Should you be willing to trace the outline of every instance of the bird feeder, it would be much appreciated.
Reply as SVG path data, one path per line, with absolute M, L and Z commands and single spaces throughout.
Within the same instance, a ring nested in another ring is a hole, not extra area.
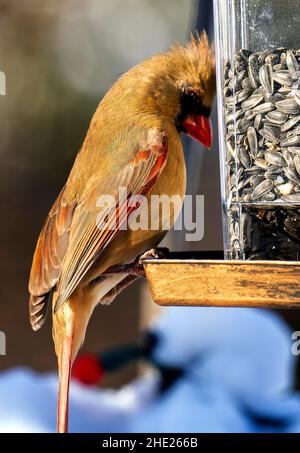
M 300 264 L 299 260 L 300 248 L 300 18 L 299 14 L 300 0 L 214 0 L 219 138 L 224 240 L 224 255 L 207 254 L 177 255 L 172 254 L 164 259 L 148 259 L 143 262 L 154 301 L 162 305 L 249 306 L 286 308 L 300 306 Z

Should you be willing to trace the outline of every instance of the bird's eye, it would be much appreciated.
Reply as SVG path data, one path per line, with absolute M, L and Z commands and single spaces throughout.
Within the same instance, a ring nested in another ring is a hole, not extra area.
M 187 91 L 183 94 L 187 97 L 194 98 L 196 97 L 196 93 L 193 91 Z
M 196 111 L 198 111 L 201 106 L 201 100 L 199 94 L 193 87 L 189 86 L 184 86 L 182 90 L 181 98 L 181 102 L 182 110 L 189 112 L 187 113 L 192 113 Z

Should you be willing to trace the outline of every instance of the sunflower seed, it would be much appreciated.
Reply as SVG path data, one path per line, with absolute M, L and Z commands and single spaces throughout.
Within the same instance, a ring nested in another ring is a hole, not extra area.
M 250 168 L 244 170 L 246 174 L 247 173 L 252 173 L 259 174 L 259 172 L 261 172 L 263 167 L 259 167 L 259 166 L 255 164 L 254 166 L 253 166 Z M 255 161 L 253 162 L 255 163 Z
M 227 148 L 233 157 L 234 155 L 235 157 L 235 151 L 233 143 L 229 140 L 227 140 L 226 143 Z
M 292 136 L 287 138 L 281 142 L 281 146 L 284 147 L 295 147 L 300 146 L 300 136 L 296 135 L 297 136 Z
M 244 113 L 244 118 L 250 121 L 251 120 L 256 116 L 256 113 L 253 113 L 253 110 L 246 110 Z
M 297 104 L 300 105 L 300 94 L 297 93 L 294 95 L 294 99 Z
M 267 170 L 268 168 L 268 164 L 266 160 L 261 158 L 257 158 L 254 160 L 254 164 L 258 167 L 262 169 Z
M 227 98 L 225 99 L 226 107 L 228 111 L 233 108 L 234 104 L 234 102 L 233 97 L 229 97 L 231 98 Z
M 300 202 L 300 192 L 296 192 L 298 193 L 294 193 L 289 195 L 284 196 L 283 199 L 290 202 L 294 202 L 296 203 Z
M 259 130 L 260 126 L 261 126 L 262 116 L 261 114 L 257 114 L 255 117 L 254 124 L 254 128 L 257 130 Z
M 245 62 L 241 60 L 242 61 L 238 61 L 238 59 L 235 65 L 235 71 L 234 69 L 235 74 L 237 74 L 244 70 L 245 68 L 246 70 L 246 67 Z
M 284 87 L 281 87 L 278 91 L 279 94 L 284 95 L 290 95 L 292 91 L 292 87 L 282 86 Z
M 262 199 L 265 201 L 274 201 L 276 198 L 276 194 L 273 192 L 271 191 L 263 195 Z
M 247 137 L 250 153 L 254 156 L 256 156 L 258 151 L 258 144 L 256 130 L 253 128 L 255 127 L 250 126 L 247 131 Z
M 259 73 L 258 75 L 259 67 L 258 58 L 255 54 L 251 54 L 248 61 L 249 67 L 249 77 L 254 88 L 256 88 L 257 84 L 258 81 L 259 83 Z
M 270 111 L 266 116 L 266 119 L 271 123 L 277 124 L 280 125 L 284 123 L 285 123 L 288 118 L 288 115 L 284 113 L 277 110 L 272 110 L 274 111 Z
M 265 58 L 271 53 L 267 50 L 266 50 L 262 52 L 258 52 L 257 55 L 258 56 L 258 60 L 260 63 L 264 63 L 265 62 Z
M 296 171 L 289 167 L 285 167 L 283 170 L 287 178 L 292 181 L 298 183 L 300 182 L 300 180 L 299 176 L 296 172 Z
M 285 137 L 287 138 L 295 135 L 294 130 L 289 130 L 291 131 L 286 132 Z
M 246 91 L 251 92 L 253 91 L 253 86 L 249 77 L 246 77 L 242 82 L 241 84 L 243 89 Z
M 243 110 L 239 109 L 241 110 L 237 110 L 236 112 L 232 113 L 226 117 L 226 124 L 229 124 L 240 118 L 243 114 L 244 113 Z
M 247 131 L 247 130 L 250 125 L 249 121 L 248 121 L 244 119 L 239 119 L 236 124 L 236 131 L 238 134 L 242 134 Z
M 251 185 L 251 180 L 252 176 L 248 176 L 244 181 L 244 187 L 246 187 L 250 185 Z
M 293 117 L 284 123 L 281 127 L 281 131 L 284 132 L 288 131 L 294 127 L 300 120 L 300 115 L 296 115 L 298 116 Z
M 296 170 L 300 176 L 300 156 L 298 155 L 297 154 L 294 158 L 294 163 Z
M 300 126 L 298 126 L 292 131 L 293 133 L 293 135 L 300 135 Z
M 277 71 L 273 72 L 273 77 L 274 81 L 284 86 L 291 86 L 293 85 L 293 81 L 289 72 L 290 71 L 281 70 L 283 71 Z
M 261 85 L 266 89 L 267 93 L 272 94 L 273 92 L 274 87 L 273 74 L 273 69 L 271 65 L 272 64 L 265 64 L 260 68 L 259 73 L 259 77 Z
M 241 82 L 245 79 L 246 71 L 244 68 L 243 70 L 241 70 L 238 74 L 236 78 L 237 82 Z
M 229 88 L 228 86 L 226 87 L 225 87 L 223 91 L 225 99 L 226 98 L 231 98 L 232 92 Z
M 278 152 L 266 152 L 265 155 L 265 160 L 272 165 L 279 166 L 285 166 L 286 164 L 286 162 L 282 155 Z
M 236 99 L 236 103 L 241 103 L 246 100 L 249 96 L 249 95 L 245 90 L 241 90 L 237 92 L 236 91 L 235 97 Z
M 265 179 L 264 175 L 252 175 L 250 178 L 250 185 L 252 186 L 256 186 L 261 183 Z
M 265 124 L 264 129 L 264 137 L 271 141 L 273 143 L 278 143 L 281 139 L 281 129 L 277 126 Z
M 251 195 L 251 199 L 254 200 L 258 199 L 262 197 L 267 193 L 272 190 L 273 186 L 273 182 L 271 180 L 267 179 L 260 183 L 253 191 Z
M 253 109 L 262 101 L 264 97 L 264 93 L 258 93 L 254 92 L 250 97 L 241 104 L 242 109 L 245 110 Z
M 294 164 L 293 157 L 290 153 L 286 148 L 284 148 L 280 151 L 282 151 L 282 154 L 287 164 L 290 168 L 294 168 Z
M 236 143 L 238 144 L 242 144 L 244 142 L 245 136 L 244 134 L 240 134 L 236 136 Z
M 286 63 L 292 79 L 296 80 L 298 77 L 297 72 L 299 69 L 299 65 L 293 53 L 289 50 L 288 49 L 286 56 Z
M 270 64 L 274 64 L 279 63 L 280 59 L 280 57 L 275 53 L 270 53 L 266 56 L 265 61 L 265 63 Z
M 280 51 L 281 51 L 280 60 L 281 64 L 285 65 L 286 63 L 286 55 L 285 51 L 286 49 L 282 47 L 282 48 L 277 49 Z
M 274 109 L 274 104 L 270 102 L 265 102 L 267 103 L 260 104 L 253 108 L 253 112 L 258 113 L 256 114 L 261 114 L 269 112 Z
M 275 165 L 270 165 L 265 175 L 266 178 L 276 179 L 277 177 L 277 175 L 282 173 L 282 166 L 279 167 Z
M 300 155 L 300 147 L 288 147 L 287 150 L 291 153 L 295 154 L 296 155 Z
M 294 83 L 293 87 L 292 87 L 289 95 L 287 96 L 291 97 L 300 96 L 300 91 L 298 85 L 298 81 Z M 299 75 L 300 77 L 300 73 L 299 71 Z
M 245 147 L 241 146 L 240 146 L 238 154 L 240 161 L 245 168 L 250 168 L 252 164 L 251 162 L 251 158 Z
M 276 102 L 275 105 L 278 109 L 280 111 L 290 114 L 298 114 L 300 111 L 300 105 L 295 102 L 294 99 L 289 98 L 284 100 Z

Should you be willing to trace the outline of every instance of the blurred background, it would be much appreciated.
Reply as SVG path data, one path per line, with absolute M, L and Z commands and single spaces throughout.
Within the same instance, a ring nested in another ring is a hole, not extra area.
M 44 219 L 67 177 L 77 152 L 81 146 L 94 111 L 105 92 L 123 72 L 154 53 L 166 50 L 173 41 L 185 42 L 192 30 L 205 28 L 212 39 L 213 35 L 212 1 L 190 0 L 60 0 L 0 0 L 0 70 L 6 74 L 6 95 L 0 97 L 0 188 L 1 214 L 0 233 L 1 269 L 0 301 L 1 305 L 0 328 L 6 335 L 7 356 L 0 356 L 0 371 L 22 364 L 40 372 L 56 370 L 56 361 L 52 343 L 50 318 L 42 330 L 35 334 L 30 328 L 27 311 L 27 285 L 33 250 Z M 139 333 L 159 312 L 152 302 L 145 282 L 138 282 L 122 294 L 112 306 L 97 308 L 88 327 L 84 350 L 98 352 L 107 348 L 136 340 Z M 216 116 L 213 112 L 215 139 L 213 151 L 209 152 L 184 138 L 188 170 L 188 193 L 205 194 L 205 236 L 199 244 L 191 243 L 194 250 L 222 250 L 222 240 Z M 117 388 L 137 374 L 137 366 L 131 365 L 122 371 L 108 376 L 104 385 Z M 183 232 L 170 232 L 165 243 L 173 250 L 188 250 L 191 245 L 184 242 Z M 293 310 L 279 314 L 295 330 L 300 330 L 300 314 Z

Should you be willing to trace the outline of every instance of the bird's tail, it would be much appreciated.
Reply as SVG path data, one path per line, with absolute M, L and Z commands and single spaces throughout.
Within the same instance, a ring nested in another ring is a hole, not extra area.
M 60 433 L 64 433 L 68 431 L 68 423 L 69 401 L 69 388 L 71 371 L 73 350 L 72 352 L 73 344 L 74 322 L 74 316 L 69 322 L 68 328 L 63 340 L 61 346 L 58 356 L 59 387 L 58 400 L 57 425 L 57 431 Z
M 89 297 L 89 302 L 84 298 L 82 292 L 73 294 L 55 313 L 53 308 L 53 337 L 55 345 L 55 349 L 58 361 L 59 383 L 58 405 L 57 424 L 57 432 L 68 432 L 68 417 L 69 395 L 69 388 L 72 365 L 85 336 L 87 325 L 93 310 L 93 305 Z M 53 299 L 53 307 L 55 307 L 55 302 L 57 295 L 55 292 Z
M 71 371 L 72 361 L 73 332 L 74 324 L 67 326 L 70 327 L 70 332 L 68 332 L 63 341 L 60 352 L 58 356 L 59 387 L 58 400 L 57 425 L 57 431 L 60 433 L 64 433 L 68 431 L 68 423 L 69 401 L 69 388 Z
M 89 319 L 97 302 L 107 294 L 124 278 L 123 274 L 108 277 L 87 291 L 78 290 L 61 306 L 56 311 L 55 309 L 58 293 L 54 293 L 52 302 L 53 308 L 53 337 L 58 360 L 59 380 L 58 410 L 57 425 L 58 432 L 67 432 L 68 428 L 69 385 L 70 381 L 72 364 L 84 340 L 85 335 Z M 111 294 L 109 299 L 113 298 Z

